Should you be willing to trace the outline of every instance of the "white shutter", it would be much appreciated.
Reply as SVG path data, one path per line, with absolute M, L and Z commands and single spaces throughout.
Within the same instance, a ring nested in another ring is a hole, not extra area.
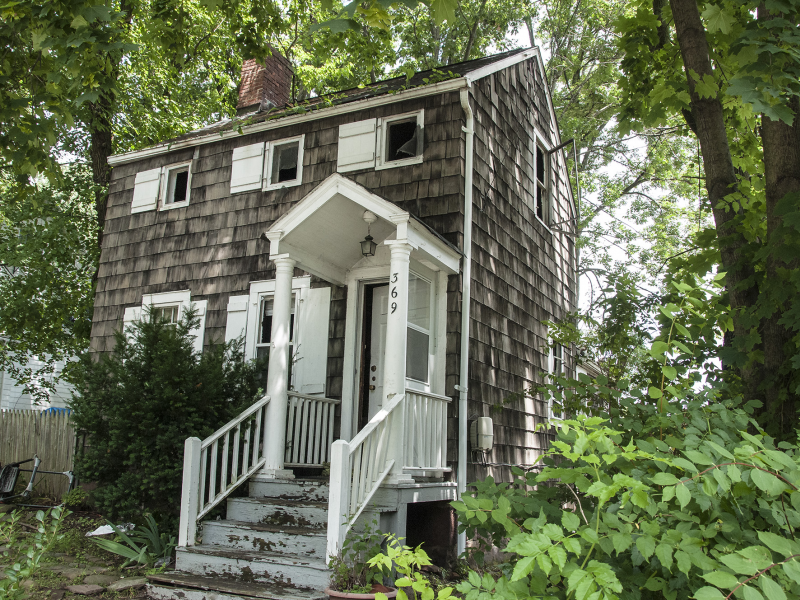
M 339 128 L 337 171 L 342 172 L 375 167 L 376 131 L 376 119 L 369 119 L 363 121 L 342 125 Z
M 125 309 L 123 319 L 123 332 L 126 336 L 129 342 L 133 342 L 132 332 L 130 325 L 135 321 L 140 320 L 142 312 L 141 307 L 129 307 Z
M 247 323 L 249 294 L 241 296 L 235 296 L 229 297 L 227 308 L 227 317 L 225 337 L 225 342 L 227 343 L 240 337 L 245 335 Z
M 136 173 L 133 200 L 131 206 L 131 213 L 135 213 L 157 209 L 162 168 Z
M 264 164 L 264 155 L 265 143 L 261 143 L 235 148 L 233 152 L 231 178 L 231 194 L 239 192 L 260 189 L 262 184 L 262 176 Z
M 300 336 L 298 352 L 300 359 L 296 364 L 298 389 L 302 394 L 324 394 L 326 381 L 330 314 L 331 292 L 331 287 L 309 289 L 302 305 L 302 317 L 299 323 L 299 332 Z
M 193 304 L 197 312 L 197 316 L 199 319 L 199 326 L 192 332 L 195 337 L 194 346 L 194 350 L 199 354 L 203 352 L 203 348 L 205 328 L 207 307 L 207 299 L 190 303 L 184 303 L 183 309 L 188 309 L 189 304 Z

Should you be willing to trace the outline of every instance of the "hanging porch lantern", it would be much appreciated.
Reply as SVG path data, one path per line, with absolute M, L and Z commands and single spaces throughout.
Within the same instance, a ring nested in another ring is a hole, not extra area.
M 363 241 L 360 242 L 362 255 L 365 257 L 370 257 L 375 255 L 377 247 L 377 243 L 375 242 L 370 234 L 370 225 L 378 219 L 375 214 L 368 210 L 364 212 L 363 217 L 368 226 L 368 231 Z

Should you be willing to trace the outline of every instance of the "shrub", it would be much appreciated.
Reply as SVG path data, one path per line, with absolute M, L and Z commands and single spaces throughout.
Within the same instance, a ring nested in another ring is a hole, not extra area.
M 565 599 L 677 599 L 718 600 L 735 597 L 750 600 L 800 598 L 800 545 L 795 538 L 800 521 L 800 451 L 796 445 L 783 442 L 777 448 L 772 439 L 758 430 L 749 407 L 738 407 L 735 401 L 703 396 L 684 403 L 659 406 L 623 403 L 626 423 L 638 422 L 642 434 L 611 429 L 603 418 L 582 416 L 557 424 L 558 437 L 545 457 L 546 466 L 539 474 L 515 472 L 524 483 L 535 486 L 556 480 L 558 486 L 572 490 L 573 502 L 548 510 L 510 500 L 501 487 L 489 487 L 454 504 L 463 530 L 481 534 L 500 544 L 505 538 L 504 550 L 512 555 L 501 579 L 472 577 L 457 588 L 470 600 L 485 592 L 501 598 L 529 596 Z M 527 493 L 533 500 L 542 493 L 541 488 Z
M 71 405 L 76 428 L 89 433 L 90 445 L 76 461 L 76 473 L 82 480 L 96 482 L 98 486 L 93 495 L 96 506 L 109 518 L 141 522 L 141 513 L 148 512 L 170 528 L 178 520 L 184 441 L 191 436 L 206 437 L 257 399 L 259 393 L 255 366 L 244 361 L 241 341 L 208 346 L 201 355 L 194 351 L 192 330 L 199 324 L 195 310 L 188 310 L 176 325 L 157 318 L 155 312 L 147 312 L 142 320 L 131 324 L 125 333 L 117 331 L 115 351 L 107 354 L 82 356 L 75 372 L 75 388 Z

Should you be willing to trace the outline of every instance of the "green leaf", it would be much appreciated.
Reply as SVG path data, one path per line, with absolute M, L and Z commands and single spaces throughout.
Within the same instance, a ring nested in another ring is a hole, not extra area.
M 740 588 L 743 594 L 745 600 L 763 600 L 763 597 L 759 591 L 754 587 L 750 585 L 747 585 Z
M 645 559 L 649 559 L 653 554 L 655 550 L 655 541 L 653 537 L 648 535 L 641 535 L 636 538 L 636 546 L 639 551 Z
M 476 588 L 480 588 L 481 584 L 481 578 L 479 574 L 471 570 L 470 570 L 468 574 L 468 579 L 472 586 Z
M 768 494 L 775 496 L 779 495 L 787 489 L 787 486 L 774 475 L 759 469 L 754 468 L 750 472 L 751 481 L 759 488 Z
M 653 342 L 649 351 L 652 356 L 657 359 L 663 355 L 669 348 L 668 344 L 662 341 L 658 340 Z
M 794 559 L 783 563 L 783 570 L 787 576 L 791 579 L 796 583 L 800 585 L 800 562 L 796 559 Z
M 681 482 L 680 480 L 672 474 L 667 472 L 656 473 L 652 478 L 652 483 L 659 485 L 674 485 Z
M 765 596 L 770 600 L 787 600 L 786 594 L 780 585 L 779 585 L 766 574 L 762 574 L 758 579 L 758 583 L 763 591 Z
M 673 550 L 668 544 L 662 543 L 655 548 L 655 553 L 657 557 L 666 570 L 670 570 L 673 562 L 672 554 Z
M 720 588 L 731 589 L 740 583 L 737 577 L 730 573 L 723 571 L 715 571 L 701 575 L 707 582 Z
M 514 569 L 511 581 L 516 581 L 529 574 L 534 569 L 536 556 L 527 556 L 518 561 L 514 568 Z M 472 583 L 472 579 L 470 576 L 470 580 Z M 475 587 L 479 587 L 477 584 Z
M 702 16 L 706 22 L 706 27 L 711 34 L 720 31 L 726 35 L 731 32 L 733 26 L 736 22 L 736 18 L 728 13 L 718 5 L 712 4 L 707 4 L 704 11 L 702 12 Z
M 691 498 L 691 494 L 686 485 L 682 484 L 676 486 L 676 496 L 680 504 L 682 510 L 690 502 Z
M 674 380 L 677 376 L 677 370 L 671 366 L 666 365 L 662 367 L 662 372 L 665 377 L 669 380 Z
M 573 531 L 577 530 L 580 526 L 580 518 L 574 513 L 570 511 L 562 511 L 562 517 L 561 522 L 564 528 L 568 531 Z
M 799 552 L 795 552 L 792 547 L 792 543 L 786 538 L 767 531 L 759 531 L 758 534 L 759 539 L 767 548 L 786 557 Z
M 706 586 L 699 589 L 695 592 L 694 598 L 697 600 L 725 600 L 725 598 L 721 592 L 716 588 Z
M 649 386 L 648 391 L 649 396 L 654 399 L 658 399 L 662 397 L 663 393 L 660 389 L 653 386 Z

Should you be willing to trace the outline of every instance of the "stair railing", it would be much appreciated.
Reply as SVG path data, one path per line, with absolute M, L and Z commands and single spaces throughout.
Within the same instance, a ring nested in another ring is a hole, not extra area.
M 403 430 L 392 426 L 396 418 L 402 419 L 402 408 L 405 398 L 404 394 L 397 394 L 387 401 L 385 405 L 351 441 L 339 440 L 333 443 L 331 455 L 327 543 L 327 556 L 336 556 L 343 545 L 347 533 L 376 492 L 395 464 L 395 460 L 388 457 L 388 450 L 393 429 Z
M 185 440 L 179 533 L 179 547 L 194 546 L 198 521 L 221 502 L 237 487 L 262 467 L 265 461 L 264 451 L 261 437 L 266 415 L 266 408 L 270 400 L 269 395 L 264 397 L 204 440 L 194 437 Z

